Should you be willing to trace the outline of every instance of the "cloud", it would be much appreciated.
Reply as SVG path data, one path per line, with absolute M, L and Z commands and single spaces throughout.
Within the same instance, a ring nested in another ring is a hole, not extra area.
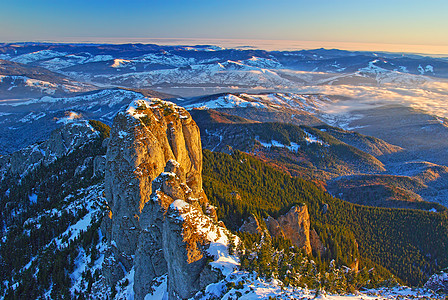
M 337 95 L 350 98 L 346 100 L 337 100 L 327 108 L 328 113 L 347 113 L 356 110 L 371 108 L 379 106 L 394 104 L 398 104 L 424 110 L 432 114 L 443 117 L 448 117 L 448 83 L 441 81 L 430 81 L 413 88 L 407 87 L 403 87 L 391 84 L 380 86 L 329 85 L 313 86 L 306 86 L 296 89 L 295 92 L 302 93 L 319 93 L 329 95 Z

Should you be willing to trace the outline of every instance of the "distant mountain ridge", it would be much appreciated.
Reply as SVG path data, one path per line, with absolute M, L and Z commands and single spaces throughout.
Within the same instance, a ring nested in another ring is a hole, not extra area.
M 291 88 L 298 85 L 325 84 L 344 84 L 351 83 L 372 85 L 388 83 L 409 83 L 430 81 L 430 77 L 441 78 L 448 78 L 448 59 L 418 55 L 318 49 L 295 51 L 274 51 L 229 49 L 213 46 L 167 46 L 136 44 L 117 45 L 107 44 L 53 44 L 23 43 L 21 44 L 0 44 L 0 59 L 41 67 L 70 76 L 74 79 L 100 84 L 147 88 L 161 87 L 166 88 L 183 86 L 224 87 L 236 86 L 250 88 L 262 87 L 267 88 Z M 316 74 L 324 72 L 333 75 L 320 76 L 317 80 L 305 74 L 309 72 Z M 301 75 L 295 71 L 305 72 Z
M 446 77 L 448 62 L 445 58 L 436 58 L 429 56 L 399 53 L 356 51 L 351 51 L 332 49 L 321 49 L 290 51 L 277 51 L 229 49 L 213 46 L 164 46 L 152 44 L 125 44 L 121 45 L 107 44 L 62 44 L 40 43 L 20 43 L 14 44 L 2 43 L 0 47 L 1 58 L 24 63 L 34 63 L 77 54 L 73 59 L 84 57 L 88 58 L 97 57 L 93 60 L 81 61 L 85 63 L 117 59 L 130 59 L 138 57 L 145 58 L 149 61 L 156 59 L 158 63 L 165 62 L 165 64 L 179 66 L 179 58 L 186 63 L 216 61 L 222 63 L 224 58 L 231 61 L 246 61 L 248 65 L 253 64 L 259 66 L 263 63 L 268 68 L 278 67 L 292 68 L 298 70 L 309 71 L 314 70 L 320 72 L 339 72 L 344 71 L 353 72 L 369 66 L 370 61 L 383 69 L 408 72 L 412 74 L 425 74 Z M 443 75 L 437 75 L 438 68 Z M 254 64 L 259 58 L 259 62 Z
M 96 89 L 94 85 L 84 83 L 73 80 L 61 74 L 52 72 L 44 68 L 3 60 L 0 59 L 0 100 L 7 99 L 16 99 L 33 97 L 37 97 L 45 95 L 63 96 L 78 93 L 84 92 Z

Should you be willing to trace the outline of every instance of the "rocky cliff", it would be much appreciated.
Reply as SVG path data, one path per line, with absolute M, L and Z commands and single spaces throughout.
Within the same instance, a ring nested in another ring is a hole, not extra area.
M 75 119 L 52 132 L 48 140 L 31 145 L 23 149 L 4 156 L 0 156 L 0 180 L 7 174 L 14 176 L 18 175 L 23 176 L 32 170 L 40 164 L 48 165 L 64 155 L 67 155 L 79 147 L 86 144 L 94 139 L 99 137 L 99 132 L 94 129 L 86 120 Z
M 110 284 L 114 284 L 127 271 L 134 267 L 134 291 L 137 299 L 143 299 L 150 291 L 152 280 L 156 277 L 168 273 L 168 292 L 170 298 L 185 298 L 193 296 L 197 291 L 218 278 L 219 272 L 207 263 L 212 245 L 219 244 L 226 249 L 228 233 L 226 229 L 217 225 L 216 214 L 213 207 L 209 205 L 202 188 L 202 150 L 199 129 L 186 110 L 171 103 L 154 99 L 150 101 L 139 100 L 132 103 L 126 111 L 117 115 L 112 128 L 106 158 L 105 190 L 110 212 L 102 225 L 111 246 L 108 257 L 105 261 L 105 273 Z M 211 261 L 218 258 L 211 256 Z

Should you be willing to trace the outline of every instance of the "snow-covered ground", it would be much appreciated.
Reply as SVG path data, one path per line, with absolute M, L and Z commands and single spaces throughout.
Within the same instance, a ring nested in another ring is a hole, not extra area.
M 213 299 L 221 299 L 225 300 L 236 299 L 250 300 L 255 299 L 269 299 L 270 297 L 276 299 L 317 299 L 340 300 L 364 300 L 397 299 L 445 299 L 445 295 L 435 293 L 426 289 L 418 289 L 401 286 L 390 288 L 369 289 L 349 294 L 331 294 L 321 290 L 311 290 L 304 288 L 285 287 L 279 280 L 265 280 L 258 277 L 254 274 L 236 270 L 226 276 L 225 279 L 207 286 L 204 291 L 198 292 L 192 299 L 208 300 Z M 146 295 L 144 300 L 163 300 L 168 299 L 167 288 L 167 278 L 165 274 L 155 280 L 156 284 L 153 287 L 153 292 Z M 125 277 L 128 281 L 128 285 L 123 288 L 121 288 L 115 299 L 133 299 L 133 269 Z
M 8 91 L 13 91 L 13 89 L 26 87 L 31 89 L 38 90 L 45 94 L 52 95 L 59 91 L 70 92 L 81 92 L 89 89 L 87 84 L 83 84 L 79 82 L 74 81 L 66 80 L 60 83 L 56 83 L 43 80 L 35 79 L 25 76 L 13 75 L 15 76 L 5 75 L 0 75 L 0 82 L 6 87 Z M 9 82 L 9 85 L 8 85 L 4 82 Z
M 55 245 L 58 250 L 66 249 L 73 242 L 78 239 L 94 224 L 99 221 L 103 213 L 102 205 L 105 201 L 103 194 L 105 186 L 101 183 L 87 188 L 82 188 L 67 196 L 61 203 L 66 203 L 59 209 L 54 208 L 46 210 L 33 217 L 29 218 L 24 222 L 25 232 L 29 235 L 31 230 L 40 228 L 42 219 L 49 220 L 60 218 L 64 214 L 72 214 L 80 218 L 74 223 L 69 225 L 66 230 L 43 246 L 43 251 L 50 249 Z M 75 260 L 75 266 L 74 271 L 70 274 L 71 284 L 70 290 L 73 296 L 75 291 L 84 291 L 87 285 L 85 273 L 88 269 L 93 275 L 97 269 L 100 272 L 106 246 L 102 241 L 100 234 L 99 244 L 95 246 L 99 254 L 97 258 L 92 262 L 92 255 L 87 255 L 85 251 L 82 247 L 78 247 L 79 253 Z M 35 255 L 19 272 L 24 272 L 32 267 L 34 268 L 36 261 L 41 258 Z M 32 193 L 29 197 L 34 204 L 38 200 L 36 195 Z M 18 282 L 11 285 L 13 289 L 17 288 Z M 50 295 L 51 289 L 51 285 L 49 290 L 45 293 Z M 35 272 L 35 276 L 39 272 L 38 266 Z M 0 292 L 0 299 L 2 299 L 3 292 Z M 85 211 L 85 214 L 80 213 Z
M 329 146 L 329 145 L 321 140 L 317 137 L 305 130 L 302 131 L 304 131 L 306 135 L 305 139 L 308 145 L 314 143 L 325 146 Z
M 275 299 L 317 299 L 340 300 L 395 299 L 443 299 L 443 295 L 438 295 L 426 290 L 420 289 L 413 289 L 406 287 L 387 288 L 367 290 L 350 294 L 343 295 L 335 294 L 329 294 L 324 291 L 310 290 L 302 288 L 284 287 L 280 281 L 274 279 L 267 281 L 246 272 L 236 271 L 218 283 L 209 285 L 204 295 L 198 294 L 196 299 L 213 299 L 213 297 L 221 299 L 267 299 L 271 297 Z
M 264 147 L 267 148 L 275 147 L 286 148 L 293 152 L 297 152 L 300 147 L 297 143 L 291 142 L 289 146 L 283 144 L 275 140 L 272 140 L 268 143 L 260 141 L 257 137 L 258 142 Z
M 266 106 L 260 102 L 254 101 L 250 101 L 247 99 L 242 98 L 232 94 L 226 94 L 228 95 L 221 96 L 216 99 L 208 101 L 199 102 L 184 106 L 188 109 L 198 108 L 201 109 L 207 109 L 228 108 L 242 108 L 253 107 L 262 108 Z
M 67 53 L 50 50 L 40 50 L 42 51 L 37 51 L 17 56 L 10 61 L 12 61 L 21 63 L 26 64 L 41 60 L 55 58 L 53 57 L 58 57 L 67 55 Z

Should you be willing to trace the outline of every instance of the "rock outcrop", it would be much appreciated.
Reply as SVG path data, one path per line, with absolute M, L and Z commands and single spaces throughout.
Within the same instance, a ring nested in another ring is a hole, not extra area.
M 207 264 L 207 251 L 212 243 L 227 243 L 227 230 L 216 224 L 216 212 L 208 203 L 202 188 L 202 150 L 199 129 L 186 110 L 171 103 L 155 99 L 151 101 L 137 100 L 126 111 L 117 115 L 112 128 L 106 157 L 105 180 L 106 197 L 110 207 L 109 218 L 105 218 L 102 226 L 111 245 L 110 257 L 115 259 L 115 266 L 111 267 L 112 259 L 108 259 L 109 275 L 118 273 L 110 269 L 123 267 L 128 271 L 134 266 L 134 289 L 136 299 L 143 299 L 150 290 L 152 279 L 167 273 L 169 297 L 173 299 L 177 297 L 185 298 L 193 296 L 197 291 L 217 279 L 218 273 Z M 109 283 L 114 284 L 113 279 L 109 278 Z
M 308 213 L 308 209 L 306 205 L 300 206 L 294 206 L 284 215 L 279 216 L 277 220 L 269 216 L 265 221 L 269 234 L 273 237 L 282 237 L 291 240 L 292 244 L 300 248 L 303 248 L 308 255 L 312 252 L 310 233 L 310 218 Z
M 284 215 L 278 217 L 278 222 L 282 229 L 283 233 L 286 238 L 290 239 L 292 243 L 300 248 L 304 248 L 306 253 L 310 254 L 312 250 L 310 242 L 310 218 L 308 213 L 308 209 L 306 205 L 300 206 L 294 206 Z
M 125 113 L 118 114 L 114 121 L 109 142 L 106 158 L 106 196 L 113 215 L 112 230 L 112 240 L 116 242 L 119 250 L 128 255 L 135 254 L 141 228 L 139 218 L 144 206 L 150 199 L 152 192 L 152 183 L 164 170 L 167 162 L 172 159 L 178 162 L 185 174 L 184 182 L 191 190 L 192 197 L 203 198 L 201 177 L 202 157 L 199 129 L 186 111 L 174 106 L 165 106 L 164 102 L 151 103 L 142 102 L 131 108 Z M 165 209 L 171 203 L 165 203 Z
M 249 220 L 244 221 L 243 225 L 241 226 L 239 230 L 243 232 L 246 232 L 252 234 L 261 234 L 263 231 L 257 219 L 254 215 L 250 215 L 248 219 Z
M 104 176 L 105 173 L 106 157 L 101 155 L 99 155 L 95 157 L 93 161 L 93 168 L 94 166 L 93 176 Z
M 303 248 L 308 255 L 314 250 L 318 253 L 323 254 L 326 250 L 326 249 L 315 230 L 310 230 L 310 219 L 307 206 L 303 204 L 300 206 L 294 206 L 285 214 L 280 216 L 276 219 L 270 216 L 264 219 L 265 224 L 270 236 L 276 238 L 280 237 L 291 240 L 292 244 L 300 248 Z M 252 234 L 262 234 L 263 230 L 260 223 L 254 215 L 250 215 L 248 219 L 242 225 L 239 230 L 245 232 Z
M 77 148 L 85 144 L 94 139 L 99 137 L 99 133 L 90 125 L 88 121 L 77 119 L 60 127 L 52 132 L 48 140 L 28 146 L 28 147 L 5 156 L 0 156 L 0 179 L 8 173 L 14 176 L 18 175 L 23 176 L 40 164 L 48 165 L 64 155 L 69 154 Z
M 204 216 L 200 207 L 195 202 L 191 203 L 178 199 L 170 205 L 164 224 L 163 237 L 163 247 L 164 255 L 168 263 L 168 293 L 171 298 L 180 298 L 184 299 L 192 297 L 198 291 L 206 287 L 209 283 L 217 281 L 220 277 L 220 273 L 213 270 L 207 265 L 207 261 L 210 256 L 209 252 L 203 251 L 204 248 L 209 248 L 211 242 L 217 238 L 226 238 L 225 229 L 214 224 L 213 219 Z M 182 231 L 182 236 L 177 233 Z
M 268 229 L 269 233 L 272 237 L 279 237 L 286 238 L 286 237 L 282 229 L 282 228 L 276 219 L 275 219 L 270 216 L 264 220 Z
M 314 250 L 322 255 L 326 250 L 320 239 L 320 238 L 315 230 L 310 230 L 310 219 L 307 206 L 305 205 L 300 206 L 294 206 L 285 214 L 280 216 L 276 219 L 270 216 L 264 219 L 266 226 L 270 236 L 276 238 L 280 237 L 291 240 L 292 244 L 300 248 L 303 248 L 308 255 Z M 254 215 L 250 215 L 248 219 L 242 225 L 239 230 L 245 232 L 252 234 L 262 234 L 263 230 L 258 220 Z

